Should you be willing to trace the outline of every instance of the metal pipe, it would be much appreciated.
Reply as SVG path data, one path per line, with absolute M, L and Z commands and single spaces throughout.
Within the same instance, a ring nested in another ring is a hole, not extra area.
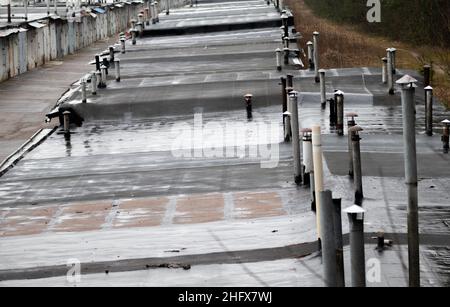
M 54 0 L 54 11 L 55 15 L 58 15 L 57 8 L 57 0 Z
M 303 164 L 303 184 L 306 186 L 311 186 L 311 174 L 313 171 L 313 165 L 312 142 L 312 130 L 308 128 L 300 129 L 303 136 L 302 138 Z
M 95 60 L 96 70 L 99 71 L 100 71 L 100 55 L 98 54 L 95 55 Z
M 326 83 L 325 76 L 326 72 L 324 69 L 320 69 L 319 71 L 320 77 L 320 92 L 321 108 L 324 110 L 326 107 Z
M 283 114 L 287 111 L 287 94 L 286 89 L 287 81 L 285 77 L 280 77 L 281 82 L 280 83 L 281 87 L 282 105 L 283 123 L 284 135 L 286 135 L 285 122 L 285 117 L 287 117 Z
M 287 103 L 287 110 L 283 114 L 285 117 L 285 130 L 284 128 L 285 134 L 285 142 L 290 142 L 292 138 L 291 121 L 291 116 L 290 103 Z M 286 98 L 287 96 L 286 100 L 288 100 L 289 95 L 293 90 L 293 88 L 288 86 L 286 88 L 286 94 L 287 92 Z M 289 78 L 287 81 L 287 84 L 289 84 Z
M 126 51 L 126 42 L 125 38 L 121 37 L 123 38 L 120 38 L 121 46 L 121 52 L 123 55 Z
M 289 48 L 285 48 L 283 49 L 284 53 L 284 63 L 285 65 L 289 65 Z
M 299 185 L 302 183 L 301 162 L 300 144 L 299 133 L 299 129 L 298 106 L 298 92 L 293 91 L 289 93 L 289 98 L 291 117 L 292 144 L 294 167 L 294 179 L 296 184 Z
M 450 137 L 450 120 L 446 119 L 442 121 L 443 127 L 443 136 L 442 134 L 443 149 L 445 154 L 448 154 L 450 149 L 449 143 Z
M 321 206 L 320 197 L 318 196 L 323 190 L 323 168 L 321 136 L 321 126 L 312 126 L 312 139 L 313 153 L 314 175 L 314 184 L 316 199 L 316 216 L 317 232 L 317 236 L 319 240 L 320 245 L 321 233 L 321 222 L 320 224 Z
M 170 13 L 170 0 L 166 0 L 166 15 L 169 15 Z
M 321 206 L 320 215 L 320 224 L 322 228 L 321 235 L 322 258 L 323 262 L 325 287 L 336 287 L 337 285 L 336 247 L 334 225 L 332 192 L 328 190 L 326 191 L 320 192 L 319 197 Z
M 309 69 L 310 71 L 314 71 L 315 67 L 314 62 L 313 45 L 314 44 L 310 41 L 307 42 L 307 47 L 308 59 Z
M 287 87 L 289 88 L 293 88 L 293 80 L 294 76 L 290 74 L 287 74 L 286 78 L 287 80 Z
M 158 22 L 158 18 L 157 14 L 158 15 L 156 7 L 157 3 L 156 0 L 155 3 L 154 1 L 152 5 L 153 15 L 153 19 L 152 23 L 155 24 Z
M 363 194 L 362 171 L 361 159 L 360 146 L 360 141 L 361 139 L 359 133 L 364 130 L 359 126 L 355 126 L 350 129 L 349 133 L 352 134 L 352 151 L 353 165 L 354 179 L 355 201 L 355 205 L 362 205 L 362 201 L 364 197 Z
M 335 91 L 336 103 L 336 125 L 337 133 L 340 137 L 344 135 L 344 93 L 341 91 L 337 91 L 336 93 Z
M 331 98 L 328 100 L 329 102 L 330 116 L 329 114 L 330 125 L 331 127 L 335 127 L 336 123 L 336 98 Z
M 388 80 L 388 59 L 389 58 L 386 57 L 382 58 L 382 82 L 383 84 L 387 84 Z
M 106 66 L 102 65 L 100 71 L 101 69 L 101 73 L 100 77 L 101 75 L 100 81 L 98 87 L 99 88 L 106 88 Z
M 353 133 L 351 128 L 355 126 L 356 126 L 356 124 L 355 117 L 359 116 L 355 113 L 347 113 L 346 115 L 348 119 L 347 123 L 348 129 L 348 144 L 349 164 L 349 173 L 350 178 L 354 178 L 353 163 L 353 148 L 352 143 Z
M 120 59 L 116 59 L 114 60 L 115 68 L 115 78 L 116 82 L 120 82 L 121 78 L 120 73 Z
M 64 133 L 66 134 L 70 134 L 70 116 L 71 112 L 70 111 L 66 111 L 64 112 L 63 113 L 63 123 Z
M 28 20 L 28 0 L 24 0 L 24 8 L 25 20 Z
M 425 122 L 426 133 L 429 137 L 433 135 L 433 89 L 431 86 L 427 86 L 426 88 L 425 86 L 425 97 L 426 97 L 425 102 L 425 106 L 426 124 Z
M 85 78 L 82 78 L 80 81 L 81 87 L 82 103 L 86 103 L 87 101 L 86 85 L 86 81 Z
M 393 55 L 392 48 L 388 48 L 387 50 L 388 70 L 387 68 L 388 78 L 388 88 L 390 96 L 395 94 L 394 82 L 393 67 Z
M 337 287 L 345 287 L 345 279 L 344 260 L 343 241 L 342 228 L 341 207 L 342 199 L 333 199 L 333 209 L 334 209 L 333 213 L 334 229 L 336 249 L 336 269 L 337 275 L 336 279 Z
M 364 233 L 364 217 L 365 209 L 355 205 L 343 210 L 348 214 L 350 231 L 349 236 L 350 245 L 351 279 L 352 287 L 366 287 L 365 260 Z
M 276 58 L 277 70 L 280 71 L 282 70 L 281 56 L 281 52 L 282 52 L 280 48 L 277 48 L 276 51 Z
M 251 94 L 246 94 L 244 97 L 246 105 L 247 117 L 247 119 L 251 120 L 253 118 L 252 113 L 252 99 L 253 95 Z
M 317 31 L 313 33 L 313 48 L 314 60 L 315 78 L 315 82 L 318 83 L 320 82 L 319 69 L 319 47 L 318 47 L 319 31 L 318 33 Z
M 46 5 L 47 3 L 47 15 L 50 15 L 50 0 L 47 0 Z
M 415 129 L 416 119 L 415 115 L 416 111 L 414 97 L 416 80 L 408 75 L 406 75 L 396 82 L 401 86 L 402 94 L 403 129 L 405 165 L 405 179 L 407 187 L 408 201 L 408 248 L 409 270 L 409 287 L 420 287 L 420 271 L 419 248 L 418 208 L 418 190 L 417 167 L 416 144 L 416 127 Z
M 395 75 L 396 75 L 397 71 L 396 70 L 396 53 L 397 49 L 395 48 L 391 48 L 392 58 L 392 74 Z
M 96 95 L 97 93 L 97 75 L 95 71 L 92 71 L 91 74 L 91 93 L 92 95 Z
M 427 87 L 431 85 L 431 65 L 424 65 L 424 87 Z
M 136 28 L 133 27 L 131 30 L 132 40 L 132 45 L 136 45 Z
M 114 63 L 115 58 L 115 54 L 113 53 L 115 53 L 114 46 L 109 46 L 109 61 L 110 63 Z

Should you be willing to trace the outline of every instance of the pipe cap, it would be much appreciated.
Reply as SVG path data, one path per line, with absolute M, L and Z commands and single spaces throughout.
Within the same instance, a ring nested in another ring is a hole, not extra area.
M 339 90 L 338 90 L 334 92 L 335 95 L 342 96 L 346 94 L 342 91 L 340 90 Z
M 308 40 L 307 45 L 313 45 L 313 42 L 309 41 Z
M 359 214 L 367 212 L 361 207 L 356 205 L 355 205 L 352 206 L 347 208 L 343 210 L 345 213 L 350 214 Z
M 428 86 L 424 88 L 424 90 L 429 91 L 431 90 L 432 92 L 433 88 L 434 87 Z
M 356 132 L 354 133 L 360 132 L 365 130 L 361 127 L 362 126 L 357 125 L 355 126 L 354 126 L 348 129 L 350 133 L 351 132 Z
M 292 113 L 288 111 L 287 111 L 283 113 L 283 115 L 290 116 L 292 115 Z
M 312 33 L 314 34 L 312 35 L 318 36 L 316 35 L 320 35 L 321 34 L 317 31 L 316 31 Z
M 304 134 L 308 133 L 312 133 L 312 129 L 310 128 L 303 128 L 299 131 Z
M 441 122 L 442 123 L 446 125 L 450 125 L 450 120 L 446 119 Z
M 346 113 L 346 117 L 358 117 L 358 114 L 354 112 L 348 112 L 350 113 Z
M 404 85 L 413 84 L 413 85 L 419 81 L 409 75 L 407 75 L 403 76 L 403 77 L 396 81 L 396 83 L 400 85 Z

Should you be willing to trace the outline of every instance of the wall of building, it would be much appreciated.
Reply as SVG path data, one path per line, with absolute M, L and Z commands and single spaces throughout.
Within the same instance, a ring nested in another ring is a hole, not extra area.
M 53 60 L 62 60 L 64 56 L 86 47 L 99 40 L 107 38 L 127 30 L 130 26 L 130 19 L 136 19 L 140 11 L 147 7 L 147 1 L 143 3 L 120 4 L 124 6 L 120 7 L 113 5 L 101 7 L 105 10 L 104 14 L 97 13 L 93 14 L 85 13 L 84 16 L 80 16 L 75 18 L 65 19 L 49 17 L 44 18 L 38 21 L 42 26 L 38 28 L 34 26 L 35 22 L 29 23 L 25 22 L 15 29 L 19 31 L 0 38 L 0 81 L 6 80 L 17 75 L 33 69 Z M 172 7 L 181 6 L 185 4 L 186 0 L 171 0 Z M 160 10 L 164 10 L 163 4 Z

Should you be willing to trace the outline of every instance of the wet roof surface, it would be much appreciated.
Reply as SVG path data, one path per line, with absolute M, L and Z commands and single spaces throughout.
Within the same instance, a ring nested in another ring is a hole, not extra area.
M 347 176 L 347 137 L 338 137 L 329 123 L 329 111 L 320 109 L 319 88 L 313 73 L 290 65 L 276 72 L 275 49 L 280 46 L 280 29 L 271 28 L 140 38 L 135 46 L 128 41 L 125 54 L 116 53 L 121 61 L 121 83 L 114 81 L 114 69 L 110 70 L 106 89 L 100 89 L 95 97 L 88 94 L 88 103 L 81 103 L 79 84 L 75 83 L 62 109 L 69 108 L 84 119 L 82 127 L 72 125 L 70 138 L 65 137 L 59 129 L 0 179 L 0 201 L 3 217 L 21 208 L 27 211 L 16 216 L 27 216 L 34 207 L 52 213 L 44 220 L 50 223 L 32 234 L 41 236 L 41 244 L 33 246 L 33 237 L 8 237 L 11 227 L 3 229 L 5 238 L 0 240 L 3 269 L 17 267 L 23 244 L 29 244 L 29 256 L 22 256 L 22 267 L 42 266 L 65 263 L 60 256 L 47 259 L 45 248 L 54 249 L 56 255 L 63 255 L 71 244 L 81 252 L 72 251 L 87 262 L 131 257 L 126 248 L 134 245 L 132 229 L 125 232 L 114 229 L 126 202 L 168 197 L 174 201 L 162 204 L 160 218 L 151 232 L 163 239 L 148 238 L 140 243 L 149 246 L 159 245 L 153 252 L 146 250 L 145 257 L 162 257 L 165 250 L 187 247 L 186 254 L 205 253 L 224 250 L 218 242 L 225 242 L 230 250 L 281 246 L 314 240 L 314 216 L 308 209 L 309 189 L 295 187 L 292 171 L 292 147 L 283 141 L 280 77 L 290 73 L 294 75 L 294 89 L 300 92 L 299 111 L 301 129 L 317 123 L 322 124 L 325 164 L 326 186 L 332 188 L 335 197 L 342 197 L 344 208 L 353 203 L 353 187 Z M 345 92 L 345 112 L 358 112 L 357 123 L 364 127 L 361 143 L 363 166 L 367 231 L 406 232 L 406 192 L 404 182 L 401 110 L 399 93 L 390 97 L 381 81 L 381 69 L 371 68 L 327 69 L 327 93 L 339 89 Z M 417 108 L 417 144 L 420 177 L 419 190 L 422 233 L 448 233 L 450 220 L 450 171 L 449 156 L 442 153 L 440 134 L 428 138 L 422 134 L 424 118 L 423 94 L 420 81 L 416 94 Z M 184 8 L 162 17 L 157 29 L 170 30 L 174 24 L 178 27 L 217 22 L 217 17 L 226 13 L 231 18 L 247 16 L 253 20 L 279 18 L 278 12 L 259 1 L 243 1 L 238 4 L 229 2 L 202 4 L 197 8 Z M 104 201 L 106 213 L 99 213 L 84 236 L 90 244 L 84 244 L 76 232 L 66 236 L 64 232 L 79 231 L 84 228 L 58 228 L 58 223 L 73 218 L 73 211 L 94 209 L 71 209 L 73 205 Z M 448 255 L 439 248 L 442 258 L 431 257 L 427 269 L 442 277 L 428 280 L 448 285 Z M 243 95 L 253 93 L 254 121 L 247 121 Z M 180 198 L 199 194 L 210 207 L 196 210 L 201 201 L 183 205 Z M 440 131 L 439 122 L 450 114 L 435 102 L 435 133 Z M 392 268 L 392 284 L 403 285 L 403 268 Z M 246 202 L 250 193 L 264 191 L 277 194 L 263 194 L 255 205 L 249 207 Z M 272 197 L 269 203 L 280 203 L 270 209 L 276 221 L 258 211 Z M 259 224 L 235 221 L 245 215 L 249 218 L 268 218 Z M 83 257 L 99 247 L 103 239 L 105 251 L 98 257 Z M 108 244 L 119 237 L 124 240 L 111 250 Z M 167 285 L 173 285 L 179 274 L 167 276 Z M 205 247 L 201 239 L 217 243 L 213 249 Z M 316 260 L 306 259 L 315 270 L 321 270 Z M 213 222 L 218 224 L 189 226 L 197 221 Z M 221 213 L 211 219 L 204 219 L 205 215 L 214 216 L 213 207 Z M 263 235 L 275 229 L 280 231 L 269 238 Z M 105 231 L 112 228 L 115 232 L 98 235 L 97 230 Z M 267 149 L 276 149 L 278 157 L 268 154 Z M 224 200 L 209 199 L 215 192 Z M 231 266 L 224 271 L 241 274 Z M 264 162 L 278 162 L 267 169 Z M 296 280 L 291 280 L 281 284 L 296 285 Z M 135 257 L 144 256 L 143 251 L 136 251 Z M 231 238 L 244 238 L 235 244 Z M 179 233 L 186 233 L 187 238 L 180 238 Z M 222 23 L 232 22 L 224 17 Z M 287 263 L 290 268 L 299 264 Z M 266 284 L 280 284 L 277 280 Z M 202 217 L 194 216 L 201 210 Z

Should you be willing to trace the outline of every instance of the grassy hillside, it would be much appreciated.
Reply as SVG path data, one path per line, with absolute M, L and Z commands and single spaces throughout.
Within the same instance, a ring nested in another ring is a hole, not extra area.
M 373 33 L 389 37 L 393 39 L 415 44 L 424 44 L 443 47 L 450 47 L 450 0 L 381 0 L 381 23 L 369 23 L 366 18 L 366 14 L 369 9 L 366 5 L 367 0 L 305 0 L 306 4 L 311 8 L 316 15 L 342 23 L 349 23 L 357 25 L 365 30 L 369 30 Z

